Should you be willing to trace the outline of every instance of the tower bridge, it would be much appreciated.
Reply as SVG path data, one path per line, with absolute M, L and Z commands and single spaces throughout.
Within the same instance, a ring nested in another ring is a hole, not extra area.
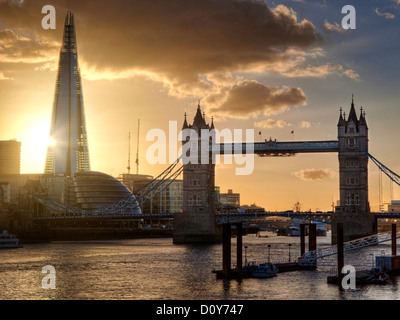
M 211 161 L 194 163 L 186 162 L 181 166 L 177 164 L 183 155 L 179 158 L 163 172 L 133 195 L 105 207 L 90 211 L 71 207 L 53 200 L 36 199 L 42 203 L 58 212 L 71 213 L 91 219 L 110 219 L 114 218 L 131 219 L 145 219 L 151 217 L 125 214 L 126 208 L 131 210 L 147 201 L 163 190 L 183 172 L 183 212 L 174 214 L 166 213 L 161 214 L 160 218 L 174 218 L 174 243 L 220 242 L 220 233 L 218 225 L 268 216 L 279 216 L 296 217 L 308 220 L 321 221 L 332 224 L 332 243 L 336 243 L 335 234 L 336 223 L 344 223 L 344 237 L 346 241 L 371 235 L 377 233 L 377 218 L 400 218 L 400 213 L 393 213 L 387 214 L 376 212 L 370 212 L 368 197 L 368 160 L 371 159 L 391 180 L 400 185 L 400 177 L 368 153 L 368 129 L 365 117 L 365 112 L 361 111 L 359 119 L 352 101 L 348 118 L 340 109 L 338 125 L 338 140 L 306 141 L 297 141 L 283 142 L 270 139 L 263 142 L 246 143 L 210 144 L 209 153 L 219 154 L 248 153 L 249 151 L 262 157 L 286 157 L 301 153 L 337 153 L 339 162 L 339 180 L 340 202 L 333 212 L 326 213 L 268 212 L 229 214 L 217 213 L 215 207 L 215 164 Z M 202 138 L 201 133 L 204 129 L 211 131 L 214 127 L 214 123 L 207 124 L 199 106 L 193 122 L 190 126 L 185 117 L 183 128 L 197 130 L 198 136 L 199 157 L 201 154 Z
M 283 157 L 292 156 L 298 153 L 310 153 L 331 152 L 338 153 L 340 204 L 335 208 L 335 212 L 330 215 L 332 226 L 332 242 L 336 243 L 336 223 L 344 223 L 344 241 L 371 235 L 377 233 L 377 215 L 371 212 L 368 197 L 368 161 L 369 157 L 368 148 L 368 128 L 364 112 L 361 107 L 360 117 L 357 116 L 354 104 L 354 99 L 352 99 L 348 118 L 340 108 L 339 120 L 337 124 L 338 132 L 338 140 L 280 142 L 272 139 L 261 142 L 255 142 L 247 143 L 214 144 L 211 151 L 215 154 L 253 153 L 263 157 Z M 216 227 L 215 196 L 215 164 L 211 161 L 204 163 L 197 162 L 201 164 L 183 164 L 183 213 L 174 215 L 174 243 L 201 242 L 217 242 L 218 234 Z M 201 113 L 199 104 L 192 124 L 187 124 L 186 113 L 182 130 L 189 129 L 195 130 L 198 138 L 199 158 L 201 154 L 202 140 L 209 139 L 210 135 L 204 134 L 214 129 L 214 123 L 206 124 L 205 115 Z M 189 141 L 185 140 L 183 145 Z

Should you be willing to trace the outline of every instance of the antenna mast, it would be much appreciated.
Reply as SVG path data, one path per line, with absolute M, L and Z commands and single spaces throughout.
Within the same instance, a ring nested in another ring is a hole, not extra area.
M 130 131 L 129 134 L 129 138 L 128 153 L 128 164 L 127 168 L 128 170 L 128 174 L 130 174 L 130 167 L 131 169 L 130 164 L 130 152 L 131 154 L 130 147 L 131 143 L 130 142 Z
M 137 141 L 137 145 L 136 162 L 136 166 L 137 168 L 136 173 L 139 174 L 139 137 L 140 123 L 140 119 L 138 119 L 138 130 Z

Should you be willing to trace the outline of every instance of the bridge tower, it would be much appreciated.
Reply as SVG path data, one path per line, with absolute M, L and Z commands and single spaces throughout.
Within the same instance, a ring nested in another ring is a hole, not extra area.
M 201 112 L 200 103 L 199 104 L 192 124 L 187 124 L 186 113 L 182 130 L 187 139 L 183 143 L 183 145 L 187 144 L 192 139 L 188 153 L 183 155 L 183 213 L 174 214 L 174 226 L 173 243 L 215 243 L 220 241 L 220 237 L 217 231 L 215 211 L 215 163 L 212 159 L 211 152 L 202 152 L 202 146 L 209 143 L 214 134 L 214 125 L 212 119 L 211 124 L 206 123 L 205 114 Z M 184 147 L 182 152 L 186 153 Z M 188 163 L 184 162 L 186 157 Z
M 344 242 L 376 233 L 377 224 L 375 216 L 370 213 L 370 209 L 368 197 L 368 128 L 365 115 L 365 111 L 361 107 L 359 119 L 357 116 L 354 104 L 354 98 L 352 98 L 351 108 L 347 120 L 346 114 L 342 114 L 341 108 L 338 124 L 338 131 L 339 153 L 338 151 L 339 166 L 340 204 L 335 208 L 335 212 L 332 217 L 332 243 L 336 243 L 336 224 L 341 222 L 344 226 Z

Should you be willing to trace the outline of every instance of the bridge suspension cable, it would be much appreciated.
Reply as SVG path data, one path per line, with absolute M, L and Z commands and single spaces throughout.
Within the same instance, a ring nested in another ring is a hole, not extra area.
M 108 206 L 97 209 L 90 211 L 90 213 L 100 214 L 101 213 L 112 213 L 120 211 L 127 211 L 133 210 L 143 205 L 154 198 L 157 195 L 162 192 L 180 175 L 183 170 L 183 167 L 179 167 L 178 169 L 169 174 L 172 169 L 167 172 L 169 173 L 160 180 L 154 179 L 146 185 L 146 188 L 142 187 L 140 194 L 136 193 L 124 199 L 118 201 Z
M 134 193 L 125 198 L 103 207 L 89 210 L 85 210 L 54 199 L 42 199 L 34 195 L 34 199 L 51 210 L 67 214 L 78 214 L 82 215 L 87 214 L 98 214 L 122 212 L 129 212 L 143 205 L 165 190 L 168 186 L 172 184 L 183 171 L 183 166 L 179 166 L 176 168 L 182 156 L 181 156 L 155 178 L 150 181 Z
M 391 170 L 383 164 L 370 154 L 367 152 L 368 157 L 376 164 L 378 168 L 390 178 L 390 180 L 397 184 L 399 187 L 400 185 L 400 176 Z
M 345 242 L 343 247 L 345 252 L 358 249 L 365 247 L 374 245 L 391 240 L 391 231 L 388 232 L 380 233 L 362 238 L 356 239 L 351 241 Z M 302 257 L 299 259 L 299 263 L 303 265 L 315 265 L 318 259 L 337 254 L 337 245 L 326 247 L 304 253 Z M 396 234 L 396 238 L 400 238 L 400 230 Z
M 136 191 L 133 193 L 138 197 L 142 196 L 141 195 L 145 194 L 154 189 L 157 184 L 157 186 L 163 183 L 163 181 L 168 180 L 169 178 L 170 173 L 172 177 L 176 171 L 171 174 L 173 170 L 177 165 L 182 157 L 183 156 L 180 156 L 167 168 L 155 178 L 140 188 Z M 182 165 L 177 170 L 183 169 Z

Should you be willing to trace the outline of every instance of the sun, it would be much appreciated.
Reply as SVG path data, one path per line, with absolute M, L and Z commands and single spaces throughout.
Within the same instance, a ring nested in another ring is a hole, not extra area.
M 54 147 L 56 144 L 56 140 L 54 138 L 50 137 L 49 137 L 47 142 L 47 146 L 52 147 Z
M 48 121 L 43 120 L 38 123 L 32 120 L 32 123 L 25 131 L 21 138 L 21 173 L 42 173 L 44 169 L 45 161 L 46 154 L 48 146 L 54 146 L 57 142 L 49 136 L 49 126 Z

